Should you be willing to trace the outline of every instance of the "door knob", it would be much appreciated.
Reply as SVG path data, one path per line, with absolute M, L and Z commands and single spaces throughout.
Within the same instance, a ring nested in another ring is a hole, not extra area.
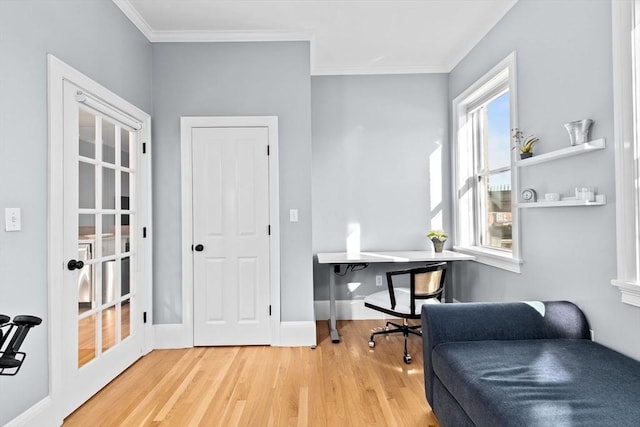
M 82 269 L 84 266 L 84 262 L 81 260 L 75 260 L 71 259 L 67 264 L 68 269 L 72 271 L 76 269 Z
M 197 244 L 196 246 L 195 244 L 194 250 L 198 252 L 202 252 L 204 250 L 204 246 L 201 244 Z

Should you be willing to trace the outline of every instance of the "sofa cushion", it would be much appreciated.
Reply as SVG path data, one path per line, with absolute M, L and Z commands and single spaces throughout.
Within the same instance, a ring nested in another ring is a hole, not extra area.
M 440 344 L 433 350 L 433 369 L 435 374 L 477 426 L 601 426 L 606 425 L 625 426 L 638 425 L 640 415 L 640 363 L 590 340 L 554 339 L 530 340 L 454 342 Z

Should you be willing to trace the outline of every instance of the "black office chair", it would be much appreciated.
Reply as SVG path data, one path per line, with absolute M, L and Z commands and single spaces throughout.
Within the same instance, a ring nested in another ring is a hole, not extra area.
M 30 329 L 40 324 L 43 321 L 38 317 L 26 315 L 21 315 L 15 316 L 12 323 L 8 316 L 0 314 L 0 375 L 14 376 L 18 373 L 26 356 L 25 352 L 20 352 L 19 350 Z
M 439 303 L 443 294 L 447 264 L 443 262 L 422 267 L 399 271 L 386 272 L 388 290 L 375 293 L 366 297 L 363 304 L 369 308 L 403 319 L 402 325 L 388 321 L 381 331 L 372 332 L 368 346 L 375 348 L 375 335 L 399 333 L 404 334 L 404 362 L 408 364 L 413 360 L 407 350 L 407 340 L 410 333 L 422 337 L 421 325 L 408 325 L 408 319 L 420 319 L 422 305 L 426 303 Z M 410 275 L 409 288 L 394 285 L 393 277 L 403 275 Z

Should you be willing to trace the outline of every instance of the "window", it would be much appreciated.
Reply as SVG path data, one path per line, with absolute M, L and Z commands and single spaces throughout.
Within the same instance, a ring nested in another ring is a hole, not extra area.
M 513 53 L 460 95 L 453 102 L 454 134 L 453 178 L 455 193 L 455 249 L 475 255 L 477 261 L 516 272 L 520 271 L 520 258 L 518 232 L 518 211 L 512 204 L 512 189 L 517 189 L 517 171 L 514 167 L 515 154 L 511 147 L 511 130 L 517 127 L 515 116 L 516 95 L 515 90 L 515 53 Z
M 611 283 L 620 288 L 622 301 L 631 305 L 640 306 L 640 245 L 638 237 L 640 233 L 640 175 L 639 171 L 640 141 L 640 29 L 635 27 L 640 23 L 640 0 L 612 2 L 613 30 L 614 100 L 615 156 L 616 200 L 617 268 L 617 276 Z

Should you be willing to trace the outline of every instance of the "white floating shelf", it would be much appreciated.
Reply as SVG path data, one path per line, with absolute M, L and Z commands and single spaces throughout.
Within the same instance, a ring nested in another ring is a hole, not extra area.
M 605 142 L 605 138 L 595 140 L 562 149 L 539 155 L 535 155 L 527 159 L 517 161 L 517 167 L 524 167 L 546 162 L 549 161 L 577 155 L 606 148 Z
M 537 202 L 523 203 L 519 203 L 518 206 L 520 208 L 532 208 L 555 207 L 567 207 L 590 206 L 602 206 L 606 204 L 606 198 L 604 194 L 600 194 L 595 196 L 595 201 L 591 202 L 583 200 L 579 200 L 574 198 L 551 202 L 541 201 Z

